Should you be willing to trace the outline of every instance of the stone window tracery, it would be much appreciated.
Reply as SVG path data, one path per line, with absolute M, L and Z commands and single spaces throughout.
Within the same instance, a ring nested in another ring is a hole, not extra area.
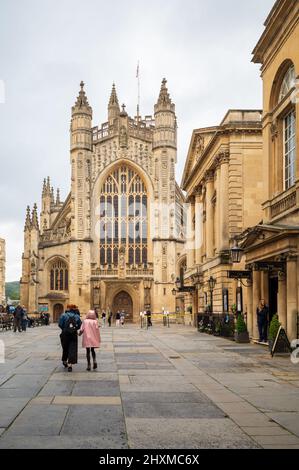
M 148 230 L 147 213 L 147 191 L 144 182 L 138 173 L 128 166 L 122 165 L 111 171 L 102 185 L 100 196 L 100 265 L 111 264 L 118 265 L 120 248 L 125 248 L 127 258 L 126 262 L 132 265 L 144 263 L 146 264 L 148 260 L 147 251 L 148 245 L 147 234 Z
M 66 263 L 62 260 L 56 260 L 51 264 L 50 271 L 50 290 L 53 291 L 64 291 L 68 290 L 68 268 Z

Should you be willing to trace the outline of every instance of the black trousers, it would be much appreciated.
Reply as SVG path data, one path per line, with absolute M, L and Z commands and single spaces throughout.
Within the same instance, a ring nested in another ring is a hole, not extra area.
M 17 328 L 19 332 L 23 331 L 21 329 L 21 318 L 17 318 L 15 317 L 13 321 L 14 327 L 14 332 L 16 332 Z
M 90 364 L 90 353 L 91 353 L 93 360 L 93 362 L 96 362 L 96 357 L 95 348 L 91 347 L 92 348 L 86 348 L 86 356 L 88 364 Z
M 67 334 L 62 332 L 60 335 L 61 342 L 62 348 L 62 362 L 66 362 L 69 364 L 76 364 L 78 361 L 78 338 L 77 334 Z
M 265 320 L 258 320 L 258 324 L 259 336 L 260 341 L 267 341 L 267 321 Z

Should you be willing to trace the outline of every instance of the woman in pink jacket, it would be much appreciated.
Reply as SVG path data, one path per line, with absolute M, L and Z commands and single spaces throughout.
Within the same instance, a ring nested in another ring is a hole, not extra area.
M 96 311 L 90 310 L 86 316 L 86 318 L 83 322 L 80 329 L 79 335 L 83 335 L 82 342 L 82 347 L 86 348 L 87 366 L 87 370 L 89 371 L 91 370 L 90 357 L 90 352 L 93 359 L 93 369 L 97 369 L 97 365 L 96 358 L 95 348 L 99 348 L 100 344 L 100 332 L 98 323 L 95 312 Z

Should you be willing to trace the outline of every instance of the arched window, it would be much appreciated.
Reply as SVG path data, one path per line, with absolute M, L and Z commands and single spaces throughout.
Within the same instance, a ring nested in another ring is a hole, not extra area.
M 283 99 L 295 85 L 295 69 L 294 65 L 291 65 L 288 69 L 284 76 L 280 89 L 279 96 L 279 102 L 283 100 Z
M 148 238 L 147 233 L 147 191 L 144 182 L 138 173 L 134 170 L 127 166 L 123 165 L 111 171 L 102 185 L 100 196 L 100 244 L 99 248 L 100 252 L 100 265 L 112 263 L 112 253 L 113 255 L 113 263 L 117 266 L 119 258 L 118 253 L 121 246 L 126 248 L 126 262 L 133 265 L 143 263 L 147 263 Z
M 53 291 L 64 291 L 68 290 L 68 268 L 66 263 L 62 260 L 56 260 L 51 264 L 50 269 L 50 274 L 49 272 L 50 281 L 50 290 Z

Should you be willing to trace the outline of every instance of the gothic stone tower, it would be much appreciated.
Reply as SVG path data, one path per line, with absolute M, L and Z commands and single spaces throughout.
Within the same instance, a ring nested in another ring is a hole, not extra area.
M 42 207 L 39 226 L 36 216 L 36 206 L 31 216 L 28 208 L 25 229 L 21 299 L 29 310 L 48 310 L 55 321 L 68 302 L 76 304 L 83 313 L 91 307 L 115 311 L 125 309 L 128 319 L 137 321 L 141 310 L 149 308 L 155 313 L 161 312 L 163 308 L 174 312 L 175 302 L 172 290 L 176 275 L 176 262 L 184 247 L 184 236 L 178 209 L 185 200 L 175 181 L 176 145 L 176 123 L 175 108 L 163 79 L 158 100 L 154 108 L 154 116 L 128 116 L 124 104 L 120 108 L 115 86 L 113 85 L 108 107 L 107 121 L 99 127 L 92 127 L 92 110 L 87 99 L 82 81 L 77 101 L 72 108 L 70 153 L 71 165 L 71 190 L 66 200 L 62 203 L 58 192 L 55 202 L 49 179 L 44 181 L 42 196 Z

